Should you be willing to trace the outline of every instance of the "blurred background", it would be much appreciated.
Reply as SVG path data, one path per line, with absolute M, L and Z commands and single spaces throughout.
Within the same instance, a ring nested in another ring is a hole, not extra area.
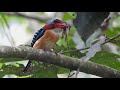
M 14 46 L 25 45 L 30 45 L 32 39 L 36 31 L 43 27 L 48 20 L 55 18 L 62 19 L 60 20 L 65 21 L 69 23 L 72 27 L 69 33 L 68 40 L 68 46 L 67 46 L 65 41 L 62 39 L 59 40 L 56 47 L 56 51 L 63 51 L 71 49 L 81 49 L 86 47 L 84 42 L 81 38 L 79 34 L 77 33 L 76 29 L 73 24 L 73 21 L 76 17 L 76 13 L 74 12 L 0 12 L 0 45 Z M 120 32 L 120 13 L 118 12 L 113 12 L 112 14 L 112 18 L 110 21 L 110 23 L 107 30 L 104 33 L 106 35 L 109 37 L 112 37 L 116 35 Z M 119 42 L 120 42 L 118 38 L 118 41 L 113 43 L 108 43 L 105 45 L 104 45 L 103 49 L 106 51 L 114 53 L 118 55 L 120 55 Z M 12 59 L 6 60 L 6 62 L 1 61 L 4 59 L 0 59 L 1 67 L 3 66 L 3 63 L 6 63 L 4 64 L 7 65 L 11 63 L 9 60 L 14 61 L 14 63 L 11 64 L 17 67 L 18 63 L 21 64 L 22 64 L 25 66 L 27 62 L 27 60 L 25 61 L 21 61 L 17 60 L 17 64 L 16 65 L 15 60 Z M 96 32 L 92 35 L 91 36 L 87 42 L 87 46 L 90 46 L 92 42 L 96 39 L 98 39 L 95 37 L 101 34 L 101 33 L 104 34 L 100 30 L 96 30 Z M 2 73 L 0 76 L 5 78 L 8 77 L 17 77 L 21 74 L 16 74 L 15 72 L 11 73 L 5 71 L 3 75 Z M 66 78 L 69 70 L 62 70 L 64 71 L 59 71 L 60 73 L 57 72 L 57 77 L 62 77 Z M 87 74 L 81 72 L 79 78 L 89 78 L 98 77 L 96 76 L 95 76 Z M 71 54 L 67 53 L 65 55 L 76 57 L 82 56 L 80 55 L 74 55 L 72 52 Z M 38 74 L 37 75 L 33 77 L 42 77 L 42 75 Z M 27 74 L 29 75 L 24 75 L 29 77 L 30 73 Z M 7 69 L 10 68 L 8 65 Z M 24 76 L 22 75 L 21 75 L 22 78 Z M 34 71 L 36 72 L 40 71 L 38 70 L 39 71 Z M 5 65 L 5 68 L 7 67 Z M 3 69 L 0 70 L 3 71 Z M 82 51 L 81 53 L 83 53 Z M 8 74 L 5 74 L 6 73 Z

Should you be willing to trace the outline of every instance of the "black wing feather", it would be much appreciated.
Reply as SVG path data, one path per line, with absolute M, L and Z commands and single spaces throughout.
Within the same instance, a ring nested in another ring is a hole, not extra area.
M 31 43 L 31 47 L 33 47 L 33 46 L 37 40 L 43 36 L 45 32 L 46 31 L 42 28 L 38 30 L 35 34 Z

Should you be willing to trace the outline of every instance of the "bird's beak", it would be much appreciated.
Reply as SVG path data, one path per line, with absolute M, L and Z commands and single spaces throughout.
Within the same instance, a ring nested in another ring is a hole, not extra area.
M 57 23 L 56 22 L 55 27 L 59 28 L 63 28 L 61 29 L 66 30 L 68 28 L 70 31 L 71 26 L 65 22 L 61 22 L 63 23 Z

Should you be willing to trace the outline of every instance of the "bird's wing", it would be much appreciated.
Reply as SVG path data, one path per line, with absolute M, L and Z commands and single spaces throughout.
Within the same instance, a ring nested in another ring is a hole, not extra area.
M 33 46 L 37 40 L 43 36 L 45 32 L 46 31 L 42 28 L 38 30 L 35 34 L 31 43 L 31 47 L 33 47 Z

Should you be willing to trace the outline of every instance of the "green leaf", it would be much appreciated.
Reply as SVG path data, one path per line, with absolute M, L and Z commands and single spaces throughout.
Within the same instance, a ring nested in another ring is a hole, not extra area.
M 22 71 L 24 68 L 24 66 L 20 64 L 19 63 L 19 67 L 17 67 L 13 64 L 10 64 L 6 65 L 8 64 L 3 64 L 0 70 L 0 76 L 1 78 L 7 74 L 8 75 L 13 74 L 17 76 L 19 77 L 17 78 L 57 78 L 57 68 L 53 65 L 42 63 L 33 63 L 26 73 L 23 73 Z
M 69 69 L 57 66 L 55 66 L 57 69 L 57 74 L 69 73 L 70 70 Z
M 68 49 L 66 48 L 62 45 L 58 45 L 58 44 L 54 47 L 54 51 L 58 52 L 63 51 Z
M 120 27 L 113 27 L 109 29 L 108 29 L 105 34 L 107 35 L 107 37 L 111 38 L 117 36 L 119 33 L 120 35 Z M 120 41 L 120 37 L 119 37 L 114 40 L 119 40 L 117 41 L 113 41 L 111 42 L 117 45 L 120 46 L 120 42 L 118 41 Z
M 18 76 L 14 74 L 7 74 L 3 77 L 1 78 L 18 78 Z
M 63 21 L 72 20 L 76 17 L 76 13 L 74 12 L 66 12 L 63 17 L 62 19 Z
M 120 27 L 113 27 L 109 29 L 104 33 L 109 37 L 113 37 L 119 34 L 120 32 Z
M 21 76 L 17 78 L 29 78 L 33 76 L 31 75 L 27 75 L 25 76 Z
M 106 65 L 115 69 L 120 70 L 120 64 L 119 60 L 120 56 L 115 54 L 104 51 L 103 51 L 96 53 L 96 54 L 93 58 L 89 59 L 93 62 L 100 64 Z
M 12 74 L 21 76 L 23 73 L 22 72 L 23 67 L 24 69 L 23 65 L 19 65 L 19 67 L 13 66 L 15 65 L 12 65 L 8 64 L 10 65 L 3 64 L 0 71 L 0 76 L 1 78 L 7 74 Z
M 20 58 L 0 58 L 0 63 L 4 63 L 8 62 L 19 61 L 24 60 Z
M 3 64 L 4 63 L 0 63 L 0 70 L 2 68 Z
M 34 74 L 30 77 L 33 78 L 58 78 L 57 75 L 57 70 L 55 66 L 53 65 L 42 63 L 44 64 L 42 64 L 38 63 L 40 64 L 33 66 L 35 67 L 32 67 L 31 73 Z M 29 72 L 28 71 L 28 73 L 29 73 Z
M 59 42 L 58 40 L 57 45 L 66 47 L 66 43 L 65 40 L 61 39 L 59 39 Z

